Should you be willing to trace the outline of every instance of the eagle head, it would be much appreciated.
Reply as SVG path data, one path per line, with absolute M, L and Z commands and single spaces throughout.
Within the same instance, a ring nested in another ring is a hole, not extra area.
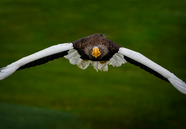
M 108 51 L 107 47 L 106 47 L 102 45 L 96 45 L 98 46 L 93 46 L 86 51 L 85 49 L 85 53 L 87 53 L 88 57 L 89 55 L 90 60 L 95 61 L 101 61 L 104 56 L 108 53 Z

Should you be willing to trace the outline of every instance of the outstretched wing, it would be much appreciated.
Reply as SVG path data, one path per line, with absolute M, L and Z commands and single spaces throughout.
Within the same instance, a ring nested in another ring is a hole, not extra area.
M 26 68 L 32 67 L 34 66 L 43 64 L 48 62 L 49 61 L 53 60 L 68 54 L 68 50 L 73 49 L 73 44 L 71 43 L 63 43 L 65 44 L 61 44 L 55 45 L 40 51 L 28 56 L 21 59 L 5 67 L 0 69 L 0 80 L 1 80 L 7 77 L 13 73 L 14 72 L 18 70 L 20 70 Z
M 121 47 L 118 52 L 119 53 L 123 55 L 126 60 L 126 61 L 130 63 L 138 66 L 147 71 L 164 80 L 169 82 L 177 89 L 181 92 L 185 94 L 186 94 L 186 83 L 182 81 L 182 80 L 175 76 L 175 75 L 164 68 L 152 61 L 141 54 L 139 53 L 126 48 Z

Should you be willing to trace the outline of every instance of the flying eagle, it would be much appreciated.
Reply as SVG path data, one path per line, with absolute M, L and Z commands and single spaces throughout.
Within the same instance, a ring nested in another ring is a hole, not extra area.
M 115 67 L 118 67 L 127 62 L 128 62 L 135 65 L 168 82 L 169 82 L 182 93 L 186 94 L 186 83 L 164 68 L 147 58 L 141 54 L 132 50 L 122 47 L 121 47 L 112 41 L 107 39 L 101 34 L 95 34 L 84 38 L 79 39 L 71 43 L 66 43 L 55 45 L 40 51 L 28 56 L 21 59 L 9 65 L 0 69 L 0 80 L 1 80 L 7 77 L 16 71 L 27 68 L 43 64 L 58 58 L 63 57 L 67 58 L 71 64 L 76 65 L 82 69 L 86 69 L 91 63 L 94 68 L 97 72 L 99 70 L 108 71 L 108 65 L 111 65 Z

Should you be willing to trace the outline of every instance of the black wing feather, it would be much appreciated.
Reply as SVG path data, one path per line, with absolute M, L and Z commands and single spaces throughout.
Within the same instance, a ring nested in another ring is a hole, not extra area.
M 22 66 L 18 69 L 17 70 L 17 71 L 23 69 L 27 68 L 32 67 L 43 64 L 58 58 L 63 57 L 68 54 L 68 51 L 64 51 L 64 52 L 59 53 L 48 56 L 42 58 L 31 62 L 27 64 Z
M 154 75 L 159 78 L 168 82 L 170 81 L 168 79 L 164 77 L 160 74 L 152 69 L 136 61 L 126 56 L 124 56 L 124 59 L 128 62 L 134 65 L 138 66 L 148 72 Z

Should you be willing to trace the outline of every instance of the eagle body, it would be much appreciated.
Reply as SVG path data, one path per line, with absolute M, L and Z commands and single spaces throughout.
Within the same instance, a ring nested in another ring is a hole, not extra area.
M 78 40 L 73 42 L 73 46 L 75 50 L 76 49 L 81 56 L 81 57 L 83 60 L 100 61 L 109 61 L 113 56 L 113 55 L 119 51 L 120 46 L 113 42 L 107 39 L 101 34 L 94 34 L 96 35 L 87 36 L 89 37 L 82 38 Z M 102 54 L 97 58 L 96 58 L 91 55 L 91 51 L 94 46 L 100 47 L 99 48 Z
M 115 67 L 118 67 L 127 62 L 136 65 L 159 78 L 166 81 L 170 83 L 177 89 L 181 92 L 185 94 L 186 94 L 186 84 L 172 73 L 166 69 L 152 61 L 143 55 L 139 53 L 129 49 L 122 47 L 121 47 L 115 43 L 113 41 L 109 40 L 101 34 L 95 34 L 87 37 L 81 38 L 73 42 L 69 43 L 65 43 L 52 46 L 30 55 L 22 58 L 19 60 L 8 65 L 7 66 L 0 69 L 0 80 L 1 80 L 9 76 L 16 71 L 27 68 L 32 67 L 43 64 L 58 58 L 64 57 L 69 60 L 70 63 L 77 66 L 82 69 L 86 69 L 89 65 L 92 65 L 97 72 L 99 70 L 104 71 L 108 71 L 108 65 L 111 65 Z

